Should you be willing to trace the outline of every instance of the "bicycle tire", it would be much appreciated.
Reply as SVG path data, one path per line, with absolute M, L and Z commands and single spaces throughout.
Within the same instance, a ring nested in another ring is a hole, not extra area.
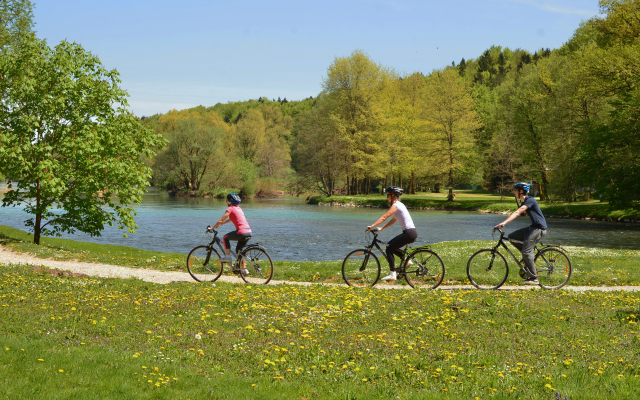
M 273 276 L 274 269 L 272 260 L 265 250 L 257 247 L 252 247 L 242 251 L 242 252 L 239 258 L 241 270 L 239 274 L 246 283 L 253 284 L 268 284 Z
M 187 269 L 192 278 L 198 282 L 215 282 L 220 276 L 222 274 L 223 266 L 220 260 L 220 256 L 216 250 L 207 246 L 197 246 L 191 251 L 187 257 Z
M 508 264 L 505 258 L 499 251 L 491 249 L 482 249 L 473 254 L 470 258 L 467 265 L 467 275 L 472 285 L 481 290 L 486 290 L 497 289 L 503 285 L 507 279 L 508 275 Z
M 412 288 L 423 288 L 436 289 L 443 281 L 445 274 L 445 266 L 440 256 L 433 251 L 429 250 L 417 250 L 408 257 L 404 266 L 405 274 L 405 279 Z M 412 265 L 407 266 L 411 261 Z
M 547 248 L 539 252 L 536 256 L 534 261 L 538 276 L 539 285 L 543 288 L 548 289 L 558 289 L 564 286 L 570 279 L 572 272 L 572 266 L 569 257 L 561 250 L 557 248 Z
M 353 287 L 357 287 L 374 286 L 378 281 L 380 277 L 381 266 L 379 261 L 375 254 L 365 249 L 359 249 L 353 251 L 347 255 L 342 264 L 342 275 L 346 284 Z

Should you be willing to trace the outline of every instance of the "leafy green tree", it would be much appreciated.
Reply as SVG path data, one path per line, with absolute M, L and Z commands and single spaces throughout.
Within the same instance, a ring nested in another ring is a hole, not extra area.
M 235 144 L 236 153 L 239 158 L 249 160 L 255 164 L 257 163 L 257 156 L 261 148 L 265 141 L 265 122 L 262 113 L 256 109 L 250 109 L 238 122 L 234 140 Z
M 235 170 L 236 173 L 241 182 L 240 189 L 242 196 L 254 196 L 256 188 L 256 184 L 258 173 L 255 165 L 250 159 L 238 157 Z
M 33 24 L 33 4 L 28 0 L 0 0 L 0 49 L 9 46 L 14 46 L 20 42 L 27 34 L 32 32 Z
M 98 59 L 78 45 L 63 41 L 53 49 L 30 33 L 21 42 L 20 51 L 2 51 L 0 57 L 0 169 L 19 183 L 4 195 L 3 206 L 23 206 L 25 211 L 33 216 L 24 223 L 34 231 L 34 243 L 39 244 L 41 235 L 58 235 L 63 232 L 72 233 L 77 230 L 93 235 L 99 235 L 105 224 L 117 223 L 119 228 L 133 232 L 136 227 L 134 205 L 140 203 L 151 170 L 143 164 L 142 157 L 153 157 L 155 148 L 164 144 L 162 137 L 139 123 L 138 119 L 125 109 L 127 93 L 119 87 L 119 75 L 117 70 L 105 70 Z
M 459 183 L 459 178 L 469 174 L 469 170 L 476 167 L 477 159 L 474 134 L 481 126 L 475 109 L 475 102 L 471 95 L 469 86 L 465 80 L 461 78 L 454 68 L 448 68 L 442 71 L 437 71 L 428 76 L 425 90 L 427 102 L 425 109 L 425 118 L 429 123 L 429 138 L 430 150 L 428 154 L 430 161 L 440 167 L 443 175 L 447 176 L 446 180 L 449 191 L 448 200 L 453 201 L 453 187 Z
M 186 120 L 177 120 L 177 128 L 166 135 L 169 142 L 167 148 L 162 151 L 155 160 L 154 169 L 156 173 L 156 180 L 160 186 L 167 188 L 181 188 L 196 191 L 200 190 L 204 181 L 211 190 L 219 186 L 229 172 L 228 157 L 231 150 L 224 145 L 225 133 L 221 128 L 202 124 L 193 117 Z

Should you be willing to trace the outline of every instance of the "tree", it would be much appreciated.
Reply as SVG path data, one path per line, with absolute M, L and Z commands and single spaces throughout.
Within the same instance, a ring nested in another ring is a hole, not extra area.
M 169 142 L 167 148 L 160 153 L 154 165 L 157 176 L 157 183 L 166 188 L 183 188 L 198 191 L 204 181 L 213 190 L 225 177 L 228 172 L 228 157 L 230 150 L 224 146 L 225 132 L 220 128 L 202 124 L 194 118 L 189 119 L 177 121 L 177 128 L 167 135 Z
M 28 34 L 32 32 L 33 22 L 33 4 L 28 0 L 0 0 L 0 49 L 9 46 L 14 46 Z
M 262 114 L 259 110 L 251 109 L 246 112 L 238 122 L 234 140 L 237 156 L 244 160 L 249 160 L 255 164 L 257 161 L 257 156 L 265 140 L 265 122 Z
M 41 235 L 59 235 L 63 232 L 72 233 L 78 230 L 94 236 L 99 235 L 105 224 L 118 224 L 118 228 L 135 233 L 134 205 L 139 204 L 151 171 L 144 165 L 142 158 L 155 156 L 154 149 L 164 144 L 162 137 L 139 123 L 138 119 L 125 109 L 127 93 L 118 86 L 119 76 L 117 71 L 104 69 L 98 58 L 83 49 L 80 45 L 63 41 L 53 49 L 30 33 L 21 42 L 20 51 L 11 50 L 0 53 L 0 170 L 17 181 L 17 187 L 5 194 L 3 206 L 24 205 L 24 210 L 34 217 L 25 221 L 25 225 L 33 229 L 35 244 L 39 244 Z
M 469 169 L 475 167 L 476 158 L 474 133 L 481 126 L 476 112 L 474 111 L 475 103 L 470 93 L 470 89 L 466 81 L 452 68 L 448 68 L 442 71 L 436 71 L 427 78 L 426 93 L 425 119 L 429 121 L 430 145 L 429 155 L 434 165 L 441 166 L 443 174 L 447 175 L 447 185 L 449 190 L 448 201 L 453 201 L 453 188 L 457 183 L 458 177 L 469 173 Z

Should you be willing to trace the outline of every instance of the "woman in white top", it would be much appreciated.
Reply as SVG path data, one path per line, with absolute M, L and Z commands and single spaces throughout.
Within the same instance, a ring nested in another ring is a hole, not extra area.
M 392 216 L 394 217 L 382 227 L 376 228 L 380 231 L 394 224 L 398 219 L 403 233 L 394 238 L 388 243 L 387 252 L 387 258 L 390 268 L 390 273 L 381 280 L 397 280 L 397 275 L 395 268 L 395 259 L 394 254 L 403 259 L 403 254 L 400 249 L 406 245 L 415 242 L 418 236 L 412 219 L 405 205 L 399 200 L 403 192 L 402 188 L 395 186 L 391 186 L 386 189 L 387 198 L 390 205 L 390 209 L 372 225 L 367 227 L 367 230 L 371 230 Z

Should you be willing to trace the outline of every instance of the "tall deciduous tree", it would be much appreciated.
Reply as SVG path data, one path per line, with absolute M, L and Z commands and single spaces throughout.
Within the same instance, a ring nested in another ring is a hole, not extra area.
M 0 49 L 7 46 L 14 46 L 28 34 L 32 31 L 33 25 L 33 4 L 28 0 L 0 0 Z
M 133 206 L 141 201 L 151 171 L 142 163 L 142 157 L 153 157 L 155 148 L 164 144 L 164 138 L 144 126 L 125 108 L 127 93 L 119 87 L 119 75 L 117 71 L 104 69 L 98 58 L 86 51 L 79 45 L 63 41 L 53 49 L 30 33 L 21 43 L 20 51 L 3 51 L 0 56 L 0 169 L 19 183 L 5 195 L 2 206 L 23 205 L 25 211 L 34 216 L 24 223 L 34 231 L 34 243 L 39 244 L 41 235 L 72 233 L 77 230 L 93 235 L 99 235 L 105 224 L 117 223 L 119 228 L 133 232 L 136 227 Z
M 466 80 L 460 77 L 455 68 L 448 68 L 441 71 L 436 71 L 428 77 L 425 89 L 427 102 L 425 115 L 425 119 L 430 122 L 431 146 L 430 156 L 433 162 L 442 167 L 442 171 L 447 177 L 447 184 L 449 191 L 448 200 L 453 201 L 453 188 L 456 184 L 459 177 L 470 172 L 470 169 L 476 167 L 476 157 L 474 133 L 480 126 L 480 122 L 474 109 L 475 103 L 470 93 L 470 88 Z

